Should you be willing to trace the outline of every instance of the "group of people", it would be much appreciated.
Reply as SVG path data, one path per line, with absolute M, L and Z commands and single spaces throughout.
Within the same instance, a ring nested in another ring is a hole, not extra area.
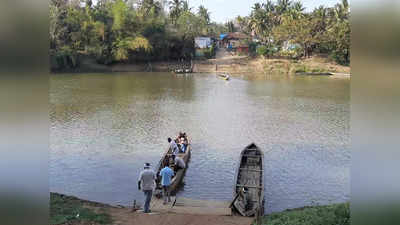
M 170 138 L 168 138 L 168 142 L 170 143 L 170 149 L 172 150 L 172 154 L 175 155 L 179 154 L 180 153 L 185 153 L 188 145 L 188 141 L 186 133 L 180 132 L 177 138 L 174 140 Z
M 163 168 L 158 175 L 161 177 L 161 184 L 163 192 L 163 204 L 167 204 L 167 202 L 171 202 L 170 193 L 170 187 L 172 179 L 177 172 L 186 168 L 184 160 L 177 154 L 186 152 L 188 146 L 188 142 L 187 137 L 185 133 L 180 132 L 176 140 L 172 140 L 171 138 L 168 138 L 168 142 L 170 143 L 170 149 L 172 153 L 171 157 L 168 157 L 168 153 L 163 164 Z M 138 189 L 143 191 L 145 196 L 144 213 L 150 213 L 150 204 L 157 177 L 156 173 L 151 169 L 150 163 L 145 163 L 144 170 L 140 172 L 138 183 Z M 176 141 L 178 141 L 178 145 Z

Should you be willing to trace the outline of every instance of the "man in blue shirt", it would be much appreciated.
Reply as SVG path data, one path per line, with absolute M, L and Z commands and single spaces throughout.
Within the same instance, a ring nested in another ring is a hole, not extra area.
M 164 164 L 167 165 L 160 171 L 160 175 L 162 178 L 161 183 L 163 187 L 163 194 L 164 200 L 163 204 L 167 204 L 167 199 L 168 197 L 168 202 L 171 202 L 169 188 L 171 184 L 171 181 L 172 177 L 174 174 L 173 170 L 170 167 L 169 169 L 168 163 Z

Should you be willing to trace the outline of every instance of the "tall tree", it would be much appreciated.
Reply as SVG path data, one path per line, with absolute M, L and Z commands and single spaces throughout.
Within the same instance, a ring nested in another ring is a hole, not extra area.
M 254 34 L 260 38 L 264 41 L 268 40 L 269 33 L 272 27 L 272 14 L 265 9 L 263 5 L 257 3 L 253 6 L 252 11 L 248 22 L 249 28 L 252 32 Z M 268 6 L 268 9 L 270 9 L 270 6 Z
M 144 12 L 145 16 L 149 16 L 150 14 L 153 16 L 159 16 L 162 10 L 162 7 L 160 2 L 155 0 L 141 0 L 140 4 L 140 10 L 142 10 Z
M 226 24 L 226 25 L 228 32 L 235 32 L 235 27 L 233 22 L 232 21 L 228 21 Z
M 176 23 L 181 14 L 183 10 L 183 1 L 181 0 L 172 0 L 169 2 L 170 14 L 170 18 L 172 23 L 176 25 Z
M 330 12 L 331 19 L 330 24 L 328 27 L 328 34 L 327 38 L 331 44 L 332 54 L 335 60 L 343 64 L 349 64 L 350 60 L 350 36 L 351 32 L 349 19 L 350 17 L 350 8 L 347 0 L 342 0 L 342 2 L 337 4 Z
M 207 25 L 210 23 L 210 13 L 207 8 L 206 8 L 202 5 L 200 5 L 198 10 L 198 14 L 200 18 L 201 18 L 205 21 Z
M 183 12 L 189 12 L 193 9 L 189 6 L 189 4 L 187 0 L 182 0 L 183 4 L 182 3 L 182 8 Z

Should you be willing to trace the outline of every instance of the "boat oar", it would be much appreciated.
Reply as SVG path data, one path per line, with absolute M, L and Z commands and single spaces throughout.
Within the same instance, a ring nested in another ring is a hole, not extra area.
M 176 195 L 175 198 L 175 199 L 171 207 L 172 208 L 175 206 L 177 199 Z
M 233 208 L 232 207 L 234 203 L 237 199 L 239 197 L 239 193 L 238 192 L 231 203 L 230 202 L 229 208 Z

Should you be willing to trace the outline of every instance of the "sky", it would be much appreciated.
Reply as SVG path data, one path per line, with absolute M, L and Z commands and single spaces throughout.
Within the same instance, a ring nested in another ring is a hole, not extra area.
M 200 5 L 204 5 L 211 13 L 211 19 L 216 22 L 223 23 L 233 19 L 239 15 L 242 16 L 248 16 L 250 13 L 252 7 L 255 3 L 260 2 L 258 3 L 266 2 L 266 0 L 187 0 L 190 6 L 197 12 L 197 10 Z M 328 7 L 334 6 L 336 4 L 341 2 L 341 0 L 300 0 L 303 4 L 307 11 L 311 11 L 315 8 L 321 5 Z M 159 0 L 168 2 L 171 0 Z M 98 0 L 93 0 L 94 4 Z M 272 0 L 275 2 L 277 0 Z
M 255 3 L 260 2 L 266 2 L 266 0 L 188 0 L 191 7 L 195 7 L 196 12 L 199 5 L 204 5 L 211 13 L 211 17 L 212 21 L 223 23 L 227 22 L 229 20 L 234 18 L 239 15 L 242 16 L 246 16 L 250 14 L 251 8 Z M 328 7 L 333 6 L 342 0 L 301 0 L 301 1 L 306 9 L 306 11 L 311 11 L 315 8 L 321 5 Z

